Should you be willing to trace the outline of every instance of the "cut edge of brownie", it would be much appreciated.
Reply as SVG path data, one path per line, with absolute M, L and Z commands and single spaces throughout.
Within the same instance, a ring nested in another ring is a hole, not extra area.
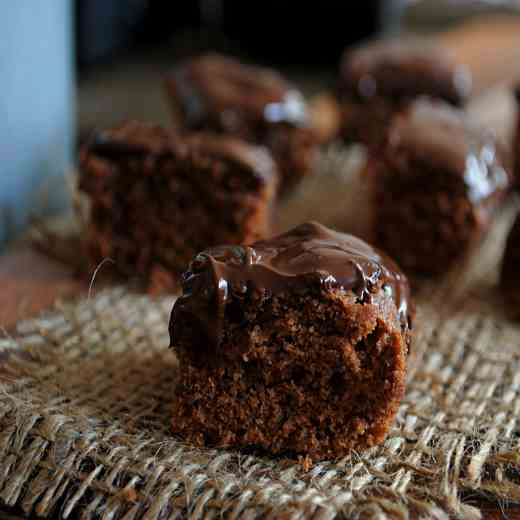
M 224 446 L 253 446 L 273 453 L 293 456 L 304 454 L 316 459 L 341 456 L 354 449 L 363 450 L 383 440 L 393 420 L 404 391 L 407 351 L 400 328 L 388 325 L 395 321 L 390 316 L 396 312 L 395 307 L 383 299 L 377 305 L 359 303 L 353 293 L 334 288 L 300 295 L 279 294 L 267 302 L 252 301 L 230 306 L 224 329 L 226 333 L 219 349 L 222 359 L 214 361 L 216 367 L 200 362 L 187 345 L 177 349 L 183 371 L 176 393 L 173 415 L 173 431 L 196 445 Z M 242 327 L 243 319 L 251 325 L 246 333 Z M 404 341 L 409 343 L 409 331 Z
M 374 179 L 375 191 L 373 235 L 376 243 L 399 261 L 403 268 L 419 275 L 441 275 L 463 263 L 469 251 L 478 241 L 481 235 L 481 227 L 486 227 L 491 214 L 472 203 L 466 196 L 466 187 L 461 179 L 424 167 L 413 170 L 420 173 L 414 180 L 406 179 L 400 181 L 399 176 L 390 170 L 387 174 L 378 174 L 377 170 L 384 170 L 386 166 L 372 164 L 369 168 L 369 175 Z M 433 176 L 445 178 L 435 186 L 424 187 Z M 382 181 L 383 176 L 388 177 L 386 181 Z

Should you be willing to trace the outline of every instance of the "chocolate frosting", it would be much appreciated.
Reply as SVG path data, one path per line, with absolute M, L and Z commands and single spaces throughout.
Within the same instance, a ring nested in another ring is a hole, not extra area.
M 469 126 L 462 112 L 442 102 L 434 102 L 424 98 L 420 98 L 410 104 L 405 111 L 394 118 L 388 133 L 388 146 L 385 154 L 392 161 L 396 160 L 427 165 L 428 170 L 460 177 L 465 184 L 468 196 L 472 202 L 477 203 L 499 191 L 506 189 L 509 185 L 510 181 L 494 136 Z
M 409 41 L 386 40 L 347 50 L 343 56 L 340 67 L 341 88 L 344 93 L 363 101 L 376 97 L 398 99 L 415 97 L 422 94 L 441 98 L 455 105 L 460 105 L 469 97 L 471 89 L 471 76 L 467 67 L 455 63 L 449 54 L 441 48 L 425 41 L 413 40 Z
M 393 298 L 402 327 L 410 327 L 413 312 L 407 279 L 392 260 L 384 254 L 356 237 L 336 232 L 312 221 L 299 226 L 288 232 L 272 239 L 258 242 L 250 246 L 222 246 L 206 250 L 196 256 L 183 278 L 183 294 L 176 302 L 171 315 L 170 330 L 172 344 L 176 344 L 176 336 L 186 322 L 201 335 L 201 340 L 215 351 L 220 343 L 226 305 L 234 298 L 242 298 L 250 291 L 256 291 L 263 295 L 272 295 L 285 290 L 304 291 L 316 285 L 339 288 L 353 292 L 361 302 L 370 302 L 374 291 L 382 290 Z
M 233 132 L 242 123 L 242 118 L 251 122 L 262 121 L 269 123 L 281 122 L 297 126 L 305 126 L 308 122 L 306 104 L 302 95 L 276 72 L 265 68 L 243 64 L 232 58 L 214 54 L 207 54 L 181 64 L 169 76 L 167 81 L 181 105 L 188 127 L 194 129 L 206 128 L 210 121 L 220 129 Z

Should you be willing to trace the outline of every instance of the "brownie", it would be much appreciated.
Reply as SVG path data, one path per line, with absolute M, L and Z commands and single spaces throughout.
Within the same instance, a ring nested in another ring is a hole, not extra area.
M 441 274 L 461 263 L 490 226 L 493 214 L 506 194 L 511 183 L 508 159 L 492 135 L 470 126 L 465 119 L 462 112 L 446 104 L 421 98 L 412 102 L 404 112 L 395 116 L 390 124 L 385 145 L 369 159 L 368 169 L 373 187 L 374 202 L 373 229 L 375 242 L 397 260 L 403 268 L 419 274 L 432 275 Z
M 179 64 L 166 78 L 166 87 L 177 126 L 192 131 L 205 130 L 233 135 L 250 142 L 265 146 L 270 149 L 278 165 L 281 177 L 280 190 L 285 193 L 310 171 L 316 145 L 316 140 L 311 129 L 306 103 L 301 93 L 276 72 L 269 69 L 243 64 L 232 58 L 214 54 L 207 54 Z
M 247 246 L 224 246 L 206 250 L 196 256 L 183 277 L 183 295 L 175 303 L 170 320 L 170 338 L 180 363 L 179 378 L 173 412 L 173 431 L 195 445 L 248 447 L 291 456 L 305 455 L 315 459 L 338 457 L 352 450 L 362 450 L 383 440 L 394 418 L 403 393 L 414 311 L 407 281 L 394 262 L 382 253 L 356 237 L 332 231 L 317 223 L 305 223 L 282 235 Z
M 509 304 L 510 314 L 516 317 L 520 317 L 520 215 L 517 216 L 507 238 L 502 265 L 500 281 L 501 288 L 507 299 Z
M 341 130 L 346 141 L 359 141 L 369 145 L 378 144 L 391 117 L 412 100 L 420 96 L 426 96 L 444 101 L 455 106 L 462 106 L 469 96 L 471 88 L 471 77 L 467 67 L 455 63 L 443 48 L 422 42 L 389 40 L 364 45 L 346 50 L 341 60 L 338 90 L 343 122 Z
M 182 272 L 194 254 L 202 249 L 216 244 L 247 243 L 269 235 L 271 231 L 272 208 L 276 195 L 277 175 L 275 165 L 267 151 L 231 137 L 205 134 L 178 137 L 156 125 L 132 121 L 98 135 L 81 150 L 81 174 L 80 187 L 90 198 L 90 215 L 86 237 L 89 261 L 93 269 L 105 258 L 112 258 L 118 272 L 125 277 L 138 278 L 151 292 L 166 291 L 178 285 Z

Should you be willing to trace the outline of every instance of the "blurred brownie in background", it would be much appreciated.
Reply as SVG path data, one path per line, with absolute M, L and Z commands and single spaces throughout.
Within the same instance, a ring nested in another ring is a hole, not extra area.
M 517 215 L 516 219 L 509 233 L 506 244 L 502 265 L 500 284 L 510 306 L 510 313 L 516 317 L 520 317 L 520 215 Z
M 119 274 L 142 281 L 152 293 L 176 288 L 180 274 L 194 254 L 209 246 L 232 243 L 249 243 L 270 234 L 272 206 L 276 197 L 277 175 L 275 165 L 267 151 L 231 137 L 201 134 L 179 137 L 155 125 L 133 121 L 99 134 L 81 150 L 81 172 L 80 187 L 90 198 L 90 213 L 86 239 L 90 263 L 93 268 L 106 258 L 112 259 Z
M 379 246 L 388 252 L 406 270 L 422 274 L 442 274 L 461 262 L 490 226 L 493 213 L 506 194 L 511 184 L 510 170 L 507 157 L 498 146 L 495 138 L 467 125 L 462 112 L 442 102 L 421 98 L 411 103 L 405 111 L 395 116 L 390 124 L 386 141 L 381 150 L 369 159 L 368 169 L 374 188 L 374 237 Z
M 166 87 L 173 111 L 175 124 L 181 129 L 192 131 L 203 130 L 232 135 L 250 142 L 266 146 L 271 152 L 278 165 L 281 178 L 280 189 L 285 193 L 310 171 L 316 144 L 316 140 L 310 126 L 306 103 L 301 93 L 276 72 L 269 69 L 243 64 L 232 58 L 216 54 L 207 54 L 182 63 L 169 74 L 166 80 Z
M 455 106 L 462 106 L 469 97 L 471 89 L 471 76 L 469 71 L 464 65 L 456 64 L 445 50 L 431 44 L 420 41 L 403 41 L 392 40 L 377 42 L 346 50 L 341 60 L 338 93 L 342 114 L 342 134 L 347 141 L 357 141 L 371 145 L 380 143 L 389 120 L 395 112 L 402 109 L 408 102 L 422 95 L 440 99 Z

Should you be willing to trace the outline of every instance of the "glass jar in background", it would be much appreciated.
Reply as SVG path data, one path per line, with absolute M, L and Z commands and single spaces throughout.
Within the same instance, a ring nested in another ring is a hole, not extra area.
M 64 176 L 71 170 L 74 144 L 74 76 L 72 25 L 72 2 L 68 0 L 36 1 L 32 0 L 17 0 L 13 2 L 3 2 L 0 6 L 0 118 L 0 244 L 12 238 L 26 227 L 30 214 L 40 215 L 53 213 L 68 207 L 69 189 Z

